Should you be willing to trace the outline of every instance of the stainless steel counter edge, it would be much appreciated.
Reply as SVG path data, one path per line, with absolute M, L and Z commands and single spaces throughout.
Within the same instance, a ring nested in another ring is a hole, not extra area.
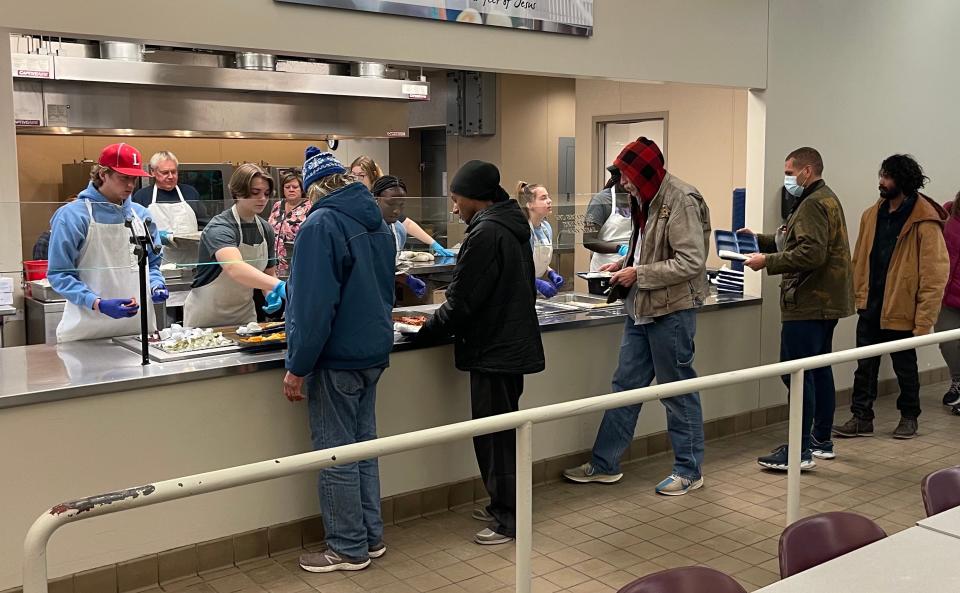
M 277 351 L 255 354 L 235 353 L 141 366 L 138 355 L 107 340 L 95 340 L 55 345 L 38 345 L 0 349 L 0 409 L 172 384 L 284 368 L 284 351 Z M 599 310 L 541 317 L 541 329 L 546 332 L 622 323 L 625 315 L 621 312 Z M 760 304 L 761 297 L 747 295 L 712 297 L 699 312 Z M 395 345 L 394 352 L 402 352 L 431 347 L 401 341 Z

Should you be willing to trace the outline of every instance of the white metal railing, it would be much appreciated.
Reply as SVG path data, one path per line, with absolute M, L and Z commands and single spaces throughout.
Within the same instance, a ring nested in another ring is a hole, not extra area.
M 516 589 L 517 593 L 531 593 L 530 561 L 532 550 L 532 426 L 536 424 L 668 397 L 790 374 L 791 397 L 789 405 L 788 476 L 786 521 L 788 525 L 800 517 L 800 461 L 803 371 L 890 353 L 960 339 L 960 329 L 937 333 L 811 357 L 711 375 L 633 390 L 597 396 L 380 438 L 374 440 L 280 458 L 158 482 L 67 502 L 54 507 L 40 516 L 28 530 L 24 543 L 23 593 L 47 593 L 46 548 L 52 533 L 65 524 L 102 515 L 296 474 L 315 471 L 328 467 L 517 428 Z

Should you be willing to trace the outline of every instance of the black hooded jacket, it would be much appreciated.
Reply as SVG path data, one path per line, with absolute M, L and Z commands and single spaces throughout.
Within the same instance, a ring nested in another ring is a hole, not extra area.
M 509 374 L 531 374 L 544 370 L 545 362 L 535 305 L 534 266 L 529 241 L 531 228 L 515 200 L 496 203 L 476 214 L 469 224 L 456 264 L 453 281 L 446 291 L 446 301 L 418 334 L 417 341 L 430 342 L 453 336 L 455 341 L 455 363 L 459 370 Z

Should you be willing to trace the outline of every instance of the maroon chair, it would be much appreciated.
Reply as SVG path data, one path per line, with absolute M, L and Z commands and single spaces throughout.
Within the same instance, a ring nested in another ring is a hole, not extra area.
M 935 471 L 924 478 L 921 483 L 921 489 L 925 510 L 928 517 L 956 507 L 960 505 L 960 465 Z
M 779 542 L 779 562 L 781 578 L 785 578 L 823 563 L 886 537 L 884 530 L 867 517 L 847 512 L 828 512 L 801 519 L 785 529 L 781 535 Z
M 661 571 L 639 578 L 620 589 L 618 593 L 746 593 L 744 588 L 734 579 L 721 572 L 711 568 L 698 566 L 687 566 Z

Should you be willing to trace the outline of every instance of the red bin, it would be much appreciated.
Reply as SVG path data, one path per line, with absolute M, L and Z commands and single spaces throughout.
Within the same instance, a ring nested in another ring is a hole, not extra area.
M 23 262 L 25 281 L 40 280 L 46 278 L 48 267 L 48 260 L 27 260 Z

